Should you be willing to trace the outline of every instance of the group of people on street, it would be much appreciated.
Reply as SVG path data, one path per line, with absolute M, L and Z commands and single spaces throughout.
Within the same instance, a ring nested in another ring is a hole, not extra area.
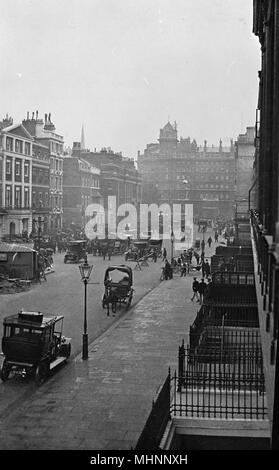
M 192 301 L 194 301 L 194 299 L 201 304 L 202 304 L 204 299 L 204 295 L 208 292 L 209 288 L 211 285 L 211 280 L 209 277 L 206 284 L 203 277 L 200 281 L 195 277 L 193 279 L 192 288 L 193 294 L 191 300 Z

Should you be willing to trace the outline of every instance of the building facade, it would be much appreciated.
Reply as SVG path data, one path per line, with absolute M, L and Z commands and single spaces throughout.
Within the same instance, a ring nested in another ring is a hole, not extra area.
M 279 37 L 279 3 L 271 0 L 254 0 L 253 32 L 259 39 L 261 51 L 261 69 L 259 73 L 259 93 L 256 126 L 256 145 L 253 188 L 257 198 L 251 216 L 254 256 L 256 269 L 257 289 L 257 294 L 261 331 L 263 355 L 270 427 L 271 445 L 273 449 L 279 450 L 279 368 L 278 359 L 279 299 L 279 162 L 278 158 L 279 146 Z
M 239 135 L 235 144 L 236 152 L 235 154 L 236 158 L 235 162 L 236 164 L 236 211 L 239 213 L 247 213 L 249 204 L 249 191 L 253 183 L 253 168 L 255 153 L 255 126 L 251 127 L 247 127 L 245 135 L 244 133 Z
M 20 124 L 14 124 L 12 119 L 7 116 L 0 124 L 0 186 L 0 236 L 26 235 L 30 233 L 32 228 L 32 212 L 31 208 L 32 200 L 32 161 L 33 139 L 29 132 Z
M 63 136 L 55 132 L 56 130 L 55 126 L 51 120 L 51 114 L 45 114 L 45 119 L 43 120 L 38 118 L 38 111 L 36 111 L 36 117 L 33 111 L 31 119 L 28 112 L 27 114 L 27 118 L 22 121 L 24 126 L 32 136 L 34 138 L 35 142 L 43 145 L 48 148 L 50 163 L 50 177 L 49 200 L 49 208 L 50 206 L 48 226 L 50 230 L 59 230 L 62 228 L 63 220 L 63 144 L 64 146 Z
M 128 203 L 134 205 L 137 209 L 142 199 L 142 192 L 141 177 L 136 167 L 133 159 L 124 158 L 121 153 L 115 153 L 109 148 L 104 148 L 99 152 L 96 151 L 92 152 L 88 150 L 81 150 L 79 143 L 74 143 L 73 151 L 73 155 L 78 155 L 92 165 L 100 169 L 100 191 L 103 199 L 105 214 L 108 214 L 108 211 L 112 209 L 109 201 L 109 197 L 115 197 L 116 210 L 123 204 Z M 106 219 L 106 224 L 109 222 Z
M 49 148 L 46 146 L 36 142 L 33 143 L 32 164 L 32 233 L 36 234 L 40 225 L 42 233 L 48 233 L 50 213 L 50 165 Z
M 82 228 L 83 228 L 88 220 L 88 216 L 86 216 L 86 207 L 93 203 L 102 204 L 102 198 L 100 192 L 100 169 L 93 166 L 84 159 L 69 155 L 64 155 L 63 166 L 63 226 L 67 228 L 74 224 Z
M 199 218 L 205 217 L 214 218 L 218 216 L 232 217 L 233 206 L 235 197 L 235 163 L 234 146 L 232 142 L 229 148 L 222 146 L 221 140 L 218 147 L 208 147 L 205 140 L 203 147 L 199 147 L 194 139 L 177 137 L 177 126 L 168 122 L 160 131 L 160 135 L 157 143 L 148 144 L 143 154 L 138 153 L 138 166 L 143 182 L 143 186 L 146 202 L 153 203 L 157 193 L 158 203 L 193 203 L 194 217 Z M 150 197 L 148 202 L 148 193 Z

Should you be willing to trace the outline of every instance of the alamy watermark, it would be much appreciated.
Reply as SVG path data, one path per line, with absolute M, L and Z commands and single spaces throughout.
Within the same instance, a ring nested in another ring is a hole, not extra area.
M 87 238 L 91 240 L 97 239 L 118 239 L 125 240 L 128 236 L 132 239 L 145 239 L 149 237 L 153 239 L 173 240 L 176 244 L 176 249 L 186 249 L 193 245 L 193 204 L 175 204 L 171 205 L 166 203 L 160 205 L 154 204 L 140 204 L 136 207 L 128 202 L 117 207 L 116 196 L 109 196 L 106 209 L 103 205 L 95 203 L 88 205 L 85 212 L 85 216 L 87 220 L 85 227 L 85 231 Z

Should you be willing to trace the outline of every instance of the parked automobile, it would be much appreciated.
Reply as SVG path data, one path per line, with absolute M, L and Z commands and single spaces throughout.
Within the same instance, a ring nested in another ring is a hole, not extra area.
M 86 261 L 87 259 L 87 250 L 86 252 L 87 241 L 85 240 L 76 240 L 74 241 L 69 241 L 67 244 L 67 249 L 66 253 L 64 257 L 64 263 L 70 262 L 75 263 L 79 263 L 81 260 Z
M 5 317 L 3 322 L 4 332 L 2 340 L 2 349 L 4 356 L 4 360 L 1 368 L 0 377 L 5 382 L 9 377 L 11 373 L 21 374 L 21 376 L 34 375 L 37 383 L 40 384 L 44 382 L 51 370 L 63 363 L 68 359 L 71 353 L 71 338 L 67 338 L 62 335 L 63 327 L 63 320 L 64 316 L 59 315 L 55 316 L 33 311 L 20 311 L 19 313 Z

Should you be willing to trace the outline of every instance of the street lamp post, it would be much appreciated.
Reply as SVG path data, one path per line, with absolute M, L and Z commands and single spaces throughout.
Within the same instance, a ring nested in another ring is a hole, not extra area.
M 81 278 L 84 284 L 84 324 L 83 329 L 82 346 L 83 344 L 82 351 L 82 359 L 88 359 L 88 344 L 87 323 L 87 286 L 91 273 L 93 266 L 88 264 L 87 259 L 83 264 L 79 266 L 80 274 L 81 274 Z
M 174 251 L 174 247 L 173 249 L 174 243 L 174 235 L 173 228 L 172 226 L 171 237 L 171 262 L 172 262 Z

